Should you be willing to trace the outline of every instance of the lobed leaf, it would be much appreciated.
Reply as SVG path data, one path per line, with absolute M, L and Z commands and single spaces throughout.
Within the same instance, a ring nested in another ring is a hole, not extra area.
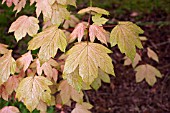
M 24 8 L 26 4 L 26 0 L 22 0 L 18 1 L 18 2 L 15 6 L 13 10 L 14 11 L 18 11 L 15 13 L 19 13 L 22 9 L 23 8 Z
M 90 104 L 85 102 L 81 104 L 77 103 L 76 104 L 75 108 L 73 109 L 71 113 L 92 113 L 88 110 L 91 109 L 93 106 Z
M 159 62 L 158 56 L 153 50 L 148 47 L 147 50 L 147 54 L 149 58 L 151 58 L 157 62 Z
M 7 50 L 8 45 L 2 44 L 0 42 L 0 54 L 4 54 L 8 52 L 8 48 Z
M 119 22 L 118 25 L 115 26 L 111 32 L 110 39 L 111 46 L 116 46 L 114 45 L 118 44 L 118 46 L 121 52 L 126 54 L 126 56 L 130 58 L 133 62 L 133 60 L 136 54 L 136 50 L 135 46 L 137 46 L 139 48 L 143 48 L 140 40 L 138 35 L 143 33 L 143 30 L 139 27 L 131 22 Z
M 109 20 L 103 17 L 102 16 L 101 18 L 102 14 L 94 14 L 96 15 L 92 16 L 92 20 L 94 23 L 93 24 L 100 26 L 103 24 L 104 24 Z
M 7 106 L 3 107 L 0 111 L 0 113 L 20 113 L 19 109 L 17 107 L 13 106 Z

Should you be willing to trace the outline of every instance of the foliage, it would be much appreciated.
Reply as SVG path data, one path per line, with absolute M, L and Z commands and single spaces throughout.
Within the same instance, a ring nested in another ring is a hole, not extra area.
M 88 90 L 92 88 L 97 90 L 101 87 L 101 82 L 110 83 L 110 79 L 109 75 L 115 76 L 112 60 L 108 54 L 113 52 L 107 47 L 111 46 L 112 47 L 117 44 L 121 52 L 126 54 L 124 65 L 132 65 L 136 72 L 136 82 L 140 82 L 145 79 L 152 87 L 156 81 L 156 77 L 162 77 L 159 71 L 154 67 L 148 64 L 138 65 L 139 61 L 141 61 L 141 55 L 137 53 L 136 46 L 140 49 L 143 48 L 139 34 L 144 32 L 140 27 L 133 23 L 127 21 L 125 22 L 119 21 L 117 25 L 113 28 L 111 32 L 105 30 L 103 26 L 109 20 L 102 16 L 104 15 L 108 16 L 109 12 L 104 9 L 96 7 L 92 7 L 92 2 L 90 7 L 82 9 L 77 13 L 81 15 L 88 14 L 89 16 L 88 21 L 81 21 L 69 12 L 67 7 L 71 5 L 76 7 L 76 0 L 3 0 L 2 3 L 6 3 L 8 7 L 14 5 L 14 10 L 17 14 L 25 7 L 28 2 L 32 5 L 35 5 L 36 17 L 24 15 L 20 16 L 13 22 L 9 28 L 9 32 L 14 32 L 14 35 L 17 42 L 23 39 L 27 34 L 33 38 L 28 43 L 28 51 L 19 58 L 15 60 L 12 56 L 12 50 L 8 49 L 8 45 L 0 44 L 0 96 L 5 100 L 13 98 L 24 103 L 27 109 L 32 112 L 36 109 L 42 112 L 47 112 L 47 106 L 54 106 L 52 105 L 61 106 L 66 105 L 71 106 L 72 101 L 76 102 L 75 108 L 72 111 L 72 113 L 90 113 L 89 109 L 93 107 L 90 103 L 84 102 L 83 97 L 84 97 L 83 90 Z M 158 62 L 158 56 L 154 51 L 149 48 L 147 50 L 148 57 Z M 20 112 L 17 108 L 12 106 L 1 108 L 0 112 Z M 43 26 L 39 25 L 41 14 L 43 17 Z M 74 31 L 68 32 L 70 27 L 74 27 Z M 35 50 L 37 50 L 38 54 L 34 54 Z M 68 45 L 69 50 L 66 49 Z M 74 47 L 70 44 L 74 44 Z

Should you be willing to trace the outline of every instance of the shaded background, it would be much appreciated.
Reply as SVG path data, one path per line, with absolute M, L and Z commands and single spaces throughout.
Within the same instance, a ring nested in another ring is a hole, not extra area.
M 143 43 L 144 49 L 142 50 L 138 50 L 142 56 L 142 60 L 141 64 L 149 63 L 159 69 L 163 76 L 163 78 L 157 80 L 156 84 L 152 88 L 144 81 L 140 83 L 135 83 L 135 72 L 131 66 L 123 66 L 123 59 L 124 55 L 122 55 L 117 47 L 110 48 L 114 53 L 109 55 L 112 57 L 115 68 L 116 77 L 111 77 L 111 84 L 102 83 L 102 87 L 97 91 L 92 90 L 84 92 L 86 96 L 85 101 L 89 101 L 94 106 L 92 110 L 93 113 L 170 113 L 170 52 L 169 54 L 170 48 L 170 0 L 93 0 L 93 6 L 104 8 L 110 12 L 109 19 L 108 25 L 113 24 L 118 20 L 125 21 L 131 21 L 135 23 L 141 27 L 145 31 L 144 35 L 149 39 Z M 14 38 L 13 34 L 8 34 L 7 32 L 10 25 L 17 17 L 24 14 L 29 15 L 35 15 L 35 7 L 28 4 L 15 18 L 15 12 L 12 12 L 13 7 L 9 8 L 5 5 L 0 5 L 0 43 L 8 44 L 9 48 L 13 49 L 13 55 L 16 59 L 22 54 L 26 52 L 27 46 L 27 42 L 32 38 L 28 36 L 22 40 L 17 43 Z M 18 107 L 24 113 L 28 113 L 28 111 L 22 103 L 14 101 L 14 98 L 7 102 L 1 99 L 0 100 L 0 108 L 6 105 L 14 105 Z M 89 0 L 77 0 L 77 9 L 70 6 L 69 8 L 75 15 L 78 10 L 89 6 Z M 161 62 L 157 63 L 147 57 L 146 48 L 149 47 L 157 53 Z M 52 107 L 48 107 L 48 113 L 57 113 L 56 108 Z M 64 109 L 66 113 L 70 113 L 74 106 L 70 107 L 65 106 Z M 35 109 L 33 113 L 39 113 Z M 111 30 L 113 28 L 106 28 L 107 30 Z M 76 16 L 80 17 L 79 15 Z

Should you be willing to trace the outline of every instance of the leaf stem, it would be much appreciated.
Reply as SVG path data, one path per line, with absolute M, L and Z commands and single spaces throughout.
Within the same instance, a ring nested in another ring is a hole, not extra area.
M 90 7 L 92 7 L 93 2 L 94 1 L 90 0 Z

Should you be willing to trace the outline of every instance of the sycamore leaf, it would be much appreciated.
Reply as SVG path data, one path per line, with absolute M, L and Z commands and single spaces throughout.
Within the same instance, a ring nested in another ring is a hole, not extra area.
M 78 67 L 79 71 L 79 75 L 81 76 L 83 81 L 88 84 L 91 84 L 94 80 L 94 79 L 98 77 L 98 68 L 102 69 L 105 72 L 109 74 L 115 75 L 114 72 L 113 67 L 112 60 L 107 54 L 107 53 L 111 53 L 112 51 L 101 45 L 96 43 L 84 42 L 80 43 L 79 43 L 71 48 L 67 53 L 68 56 L 65 63 L 64 70 L 63 74 L 68 74 L 74 72 L 77 67 Z
M 40 101 L 41 100 L 46 103 L 47 103 L 47 104 L 51 102 L 51 94 L 50 96 L 51 91 L 49 87 L 48 86 L 48 85 L 52 85 L 52 82 L 50 81 L 46 78 L 42 76 L 29 76 L 31 77 L 27 77 L 22 80 L 19 85 L 16 91 L 16 99 L 17 97 L 20 102 L 22 100 L 23 102 L 31 113 L 38 105 Z
M 104 24 L 109 20 L 103 17 L 102 16 L 101 18 L 102 14 L 94 14 L 96 15 L 92 16 L 92 20 L 94 23 L 93 24 L 100 26 L 103 24 Z
M 66 37 L 63 31 L 59 29 L 54 25 L 55 26 L 52 26 L 48 28 L 47 28 L 41 32 L 36 35 L 28 44 L 29 45 L 28 48 L 30 50 L 34 50 L 39 48 L 40 47 L 41 47 L 39 51 L 39 54 L 38 55 L 41 62 L 43 63 L 49 60 L 50 58 L 55 56 L 57 52 L 58 48 L 62 51 L 65 52 L 65 49 L 67 45 Z
M 82 9 L 77 13 L 79 14 L 83 14 L 88 12 L 92 12 L 90 11 L 100 14 L 109 15 L 109 12 L 103 9 L 96 7 L 88 7 L 83 9 Z
M 25 15 L 22 15 L 24 16 L 20 16 L 15 22 L 13 22 L 9 29 L 9 32 L 14 32 L 15 37 L 17 41 L 21 40 L 22 38 L 26 36 L 27 32 L 28 34 L 28 35 L 32 36 L 36 34 L 37 34 L 38 30 L 39 30 L 39 26 L 38 24 L 39 22 L 37 18 L 33 17 L 29 17 Z
M 50 3 L 54 1 L 48 0 L 36 0 L 37 4 L 36 2 L 36 11 L 37 19 L 40 15 L 42 11 L 42 13 L 44 18 L 51 18 L 52 14 L 52 9 L 51 4 L 53 3 Z
M 124 59 L 125 59 L 124 63 L 125 67 L 127 65 L 131 65 L 131 63 L 133 68 L 136 67 L 136 66 L 139 62 L 140 61 L 142 60 L 140 55 L 137 53 L 136 53 L 133 63 L 126 55 Z
M 100 69 L 98 70 L 99 72 L 98 73 L 98 77 L 95 79 L 91 85 L 95 90 L 98 90 L 101 86 L 101 81 L 105 82 L 106 83 L 110 83 L 110 78 L 108 74 L 104 72 Z
M 70 39 L 69 42 L 73 42 L 76 38 L 77 37 L 78 38 L 78 42 L 82 42 L 81 41 L 84 35 L 84 32 L 87 27 L 86 23 L 83 22 L 78 24 L 70 35 Z
M 19 0 L 3 0 L 2 3 L 3 5 L 5 1 L 8 7 L 11 7 L 13 2 L 14 5 L 18 5 L 17 4 Z
M 21 56 L 20 58 L 16 60 L 17 66 L 21 69 L 22 67 L 25 72 L 28 68 L 31 62 L 32 60 L 33 62 L 33 59 L 30 51 L 29 51 L 23 55 L 22 54 L 22 58 Z
M 79 92 L 70 86 L 66 80 L 63 80 L 60 84 L 58 88 L 59 92 L 60 90 L 60 95 L 62 100 L 62 104 L 64 104 L 70 101 L 70 99 L 74 99 L 73 100 L 80 103 L 83 102 L 83 95 L 82 91 L 79 91 Z
M 79 24 L 79 19 L 75 16 L 74 15 L 70 15 L 70 19 L 65 21 L 63 25 L 63 28 L 68 29 L 70 27 L 75 27 L 78 22 Z
M 16 63 L 12 56 L 11 57 L 12 50 L 9 50 L 9 52 L 5 54 L 1 57 L 0 58 L 0 85 L 8 80 L 8 79 L 10 75 L 10 74 L 14 74 L 15 72 L 16 67 Z
M 15 6 L 13 10 L 14 11 L 18 11 L 16 13 L 20 12 L 22 9 L 23 8 L 24 8 L 26 4 L 26 0 L 20 0 Z
M 91 109 L 93 106 L 90 104 L 85 102 L 81 104 L 77 103 L 76 104 L 75 108 L 73 109 L 71 113 L 92 113 L 88 110 Z
M 19 109 L 17 107 L 11 106 L 7 106 L 3 107 L 0 111 L 0 113 L 20 113 Z
M 41 101 L 40 101 L 37 107 L 37 110 L 40 110 L 40 113 L 46 113 L 47 109 L 47 104 L 45 102 Z
M 139 48 L 143 48 L 140 40 L 138 35 L 143 33 L 143 30 L 139 27 L 131 22 L 119 22 L 118 25 L 115 26 L 111 32 L 110 39 L 111 46 L 116 46 L 114 45 L 118 44 L 118 46 L 121 52 L 126 54 L 126 56 L 130 58 L 133 61 L 134 58 L 136 53 L 136 49 L 135 46 L 137 46 Z
M 94 42 L 95 38 L 95 37 L 99 40 L 101 40 L 99 41 L 107 45 L 107 42 L 109 38 L 109 33 L 108 32 L 104 30 L 102 26 L 94 25 L 90 25 L 89 30 L 90 41 L 93 42 Z
M 56 3 L 56 5 L 55 3 L 52 7 L 52 13 L 51 22 L 52 24 L 56 24 L 58 27 L 64 20 L 64 19 L 68 20 L 70 18 L 70 14 L 68 10 L 67 11 L 67 7 Z
M 58 3 L 64 5 L 72 5 L 76 7 L 76 0 L 57 0 Z
M 159 62 L 159 60 L 157 54 L 152 50 L 148 47 L 147 50 L 147 54 L 149 58 L 151 58 L 157 62 Z
M 139 65 L 139 66 L 135 68 L 136 73 L 137 71 L 136 76 L 136 82 L 140 82 L 145 79 L 147 83 L 151 86 L 153 86 L 156 81 L 156 77 L 157 77 L 161 78 L 162 76 L 159 70 L 158 70 L 154 67 L 148 64 L 144 65 Z
M 4 54 L 8 52 L 8 48 L 7 50 L 8 45 L 2 44 L 0 42 L 0 54 Z
M 0 86 L 0 97 L 7 101 L 8 101 L 9 94 L 7 92 L 6 88 L 4 84 L 3 84 L 1 85 Z

